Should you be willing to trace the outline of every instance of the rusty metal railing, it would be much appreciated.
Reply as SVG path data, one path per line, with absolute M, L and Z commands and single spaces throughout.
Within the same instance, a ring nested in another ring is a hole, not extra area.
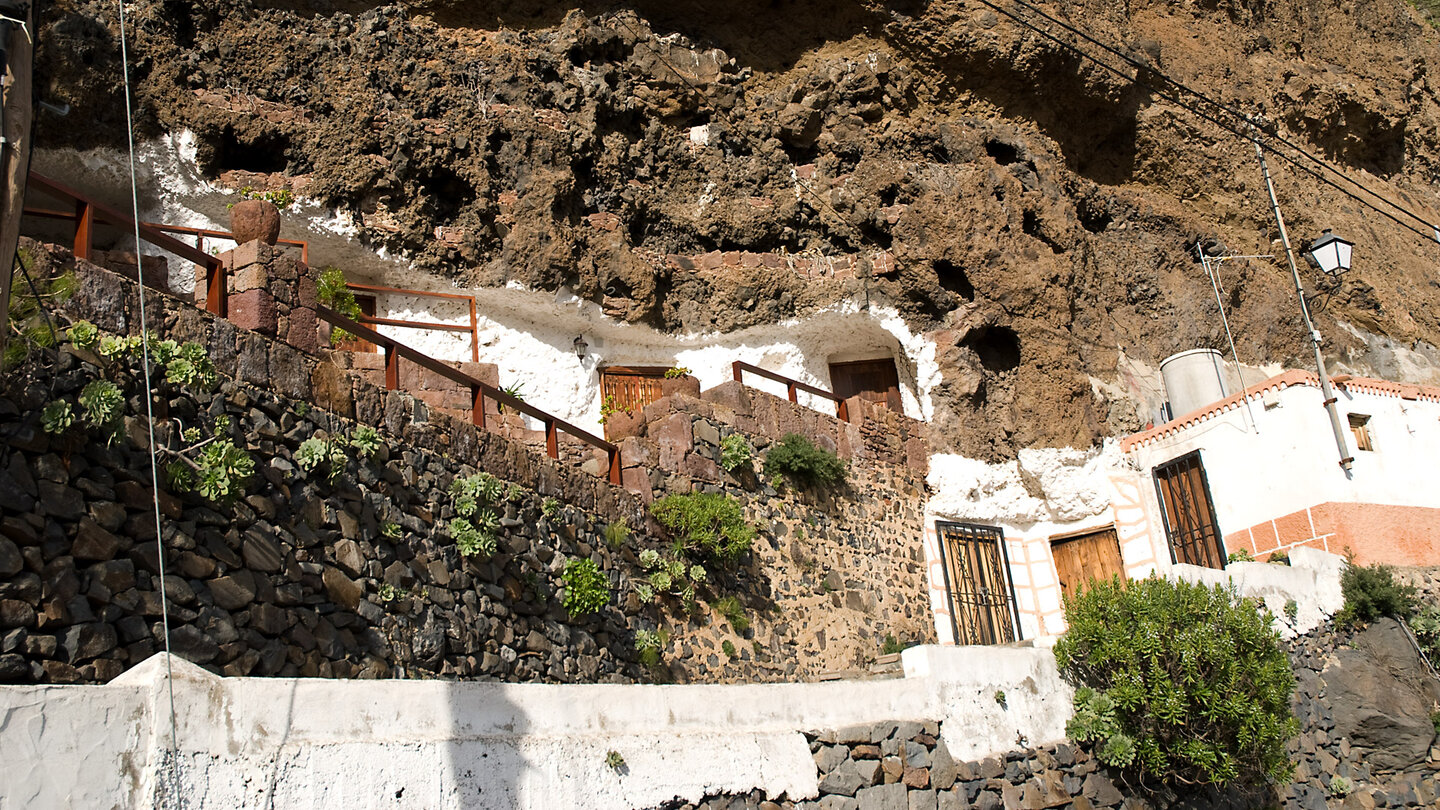
M 76 257 L 87 261 L 91 260 L 95 225 L 100 222 L 127 229 L 137 228 L 135 220 L 117 209 L 95 200 L 61 183 L 31 170 L 29 174 L 29 185 L 54 198 L 73 203 L 76 207 L 73 215 L 57 212 L 61 217 L 75 222 L 73 250 Z M 217 315 L 226 316 L 226 283 L 224 265 L 218 258 L 168 235 L 159 227 L 144 222 L 137 224 L 141 239 L 162 249 L 202 266 L 205 270 L 206 310 Z
M 377 345 L 384 350 L 386 390 L 400 390 L 400 360 L 404 359 L 470 389 L 472 405 L 472 423 L 482 429 L 486 429 L 485 400 L 492 400 L 500 405 L 536 419 L 544 425 L 546 452 L 549 457 L 559 459 L 558 433 L 562 431 L 606 453 L 608 465 L 607 480 L 617 486 L 622 484 L 620 450 L 617 446 L 471 376 L 454 367 L 426 355 L 343 315 L 321 304 L 317 309 L 317 315 L 326 322 Z
M 436 322 L 412 321 L 364 315 L 360 318 L 359 323 L 366 324 L 383 325 L 406 328 L 418 328 L 444 331 L 469 332 L 471 337 L 472 361 L 479 362 L 478 322 L 476 301 L 473 296 L 455 293 L 444 293 L 402 288 L 397 288 L 347 282 L 347 287 L 352 290 L 390 295 L 400 295 L 468 301 L 469 326 Z
M 758 367 L 742 361 L 735 361 L 732 365 L 733 380 L 744 384 L 743 373 L 748 372 L 786 385 L 789 402 L 798 403 L 797 392 L 801 391 L 835 402 L 836 416 L 843 421 L 850 422 L 848 406 L 844 399 L 831 392 Z

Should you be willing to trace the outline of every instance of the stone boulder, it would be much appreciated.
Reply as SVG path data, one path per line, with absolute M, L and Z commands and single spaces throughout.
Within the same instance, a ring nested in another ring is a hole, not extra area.
M 1351 647 L 1337 650 L 1322 674 L 1333 713 L 1333 737 L 1348 737 L 1352 746 L 1360 750 L 1366 763 L 1378 770 L 1401 769 L 1424 761 L 1436 736 L 1430 715 L 1435 702 L 1440 699 L 1440 690 L 1402 628 L 1394 619 L 1384 618 L 1356 636 Z
M 279 236 L 281 223 L 278 208 L 268 200 L 250 199 L 235 204 L 230 210 L 231 231 L 237 244 L 242 245 L 252 241 L 259 240 L 268 245 L 275 245 Z

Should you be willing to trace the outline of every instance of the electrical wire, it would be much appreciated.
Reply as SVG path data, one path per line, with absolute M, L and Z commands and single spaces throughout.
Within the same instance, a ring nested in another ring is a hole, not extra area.
M 170 754 L 169 761 L 170 789 L 167 795 L 172 806 L 180 806 L 179 760 L 178 735 L 174 691 L 174 678 L 166 586 L 165 549 L 159 501 L 158 455 L 154 422 L 153 394 L 151 387 L 150 344 L 139 224 L 140 220 L 131 93 L 128 71 L 128 54 L 124 0 L 117 0 L 126 116 L 133 223 L 135 230 L 137 285 L 141 331 L 142 365 L 146 387 L 146 405 L 153 501 L 153 516 L 156 535 L 160 598 L 166 657 L 166 680 L 169 708 L 170 730 Z
M 1140 71 L 1152 74 L 1181 92 L 1199 99 L 1236 118 L 1247 123 L 1253 123 L 1253 119 L 1235 107 L 1197 90 L 1116 48 L 1093 37 L 1076 27 L 1023 0 L 1012 0 L 1015 4 L 1036 14 L 1114 55 Z M 1440 229 L 1414 212 L 1376 192 L 1312 154 L 1299 145 L 1276 132 L 1271 134 L 1273 140 L 1286 146 L 1325 170 L 1427 227 L 1440 241 Z M 999 10 L 997 6 L 987 0 L 980 0 L 986 5 Z
M 1138 72 L 1133 76 L 1101 59 L 1089 51 L 1059 37 L 1019 15 L 989 0 L 979 2 L 1127 82 L 1143 88 L 1236 136 L 1253 143 L 1261 143 L 1261 132 L 1254 119 L 1235 109 L 1179 82 L 1075 28 L 1046 14 L 1021 0 L 1011 0 L 1018 5 L 1032 10 L 1078 36 L 1117 56 Z M 1425 226 L 1429 230 L 1422 230 L 1338 184 L 1293 156 L 1271 146 L 1269 152 L 1295 168 L 1429 242 L 1440 241 L 1440 228 L 1412 211 L 1367 188 L 1321 159 L 1307 152 L 1281 136 L 1267 136 L 1267 140 L 1282 144 L 1300 154 L 1329 173 L 1341 178 L 1378 200 Z M 1180 97 L 1182 93 L 1198 98 L 1219 109 L 1225 114 L 1239 119 L 1238 123 L 1222 120 L 1214 114 L 1200 109 Z M 1166 91 L 1141 77 L 1148 72 L 1177 90 Z

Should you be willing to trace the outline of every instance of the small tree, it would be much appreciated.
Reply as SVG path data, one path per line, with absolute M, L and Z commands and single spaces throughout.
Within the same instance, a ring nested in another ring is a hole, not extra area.
M 1232 587 L 1209 587 L 1153 577 L 1136 583 L 1100 582 L 1065 603 L 1069 630 L 1054 649 L 1062 675 L 1077 687 L 1076 712 L 1066 732 L 1077 741 L 1094 743 L 1100 761 L 1136 771 L 1141 775 L 1181 784 L 1254 784 L 1267 780 L 1288 781 L 1293 766 L 1286 753 L 1286 741 L 1299 731 L 1288 705 L 1295 681 L 1268 612 L 1254 602 L 1240 598 Z

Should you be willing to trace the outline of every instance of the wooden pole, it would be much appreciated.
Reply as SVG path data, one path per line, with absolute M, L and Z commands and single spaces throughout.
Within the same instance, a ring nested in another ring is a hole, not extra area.
M 29 163 L 32 119 L 32 74 L 34 17 L 32 4 L 26 10 L 26 28 L 11 24 L 6 26 L 6 36 L 0 44 L 6 54 L 5 64 L 0 66 L 0 103 L 3 107 L 3 126 L 0 130 L 4 143 L 0 147 L 0 221 L 0 350 L 4 349 L 10 330 L 8 323 L 9 294 L 12 284 Z

